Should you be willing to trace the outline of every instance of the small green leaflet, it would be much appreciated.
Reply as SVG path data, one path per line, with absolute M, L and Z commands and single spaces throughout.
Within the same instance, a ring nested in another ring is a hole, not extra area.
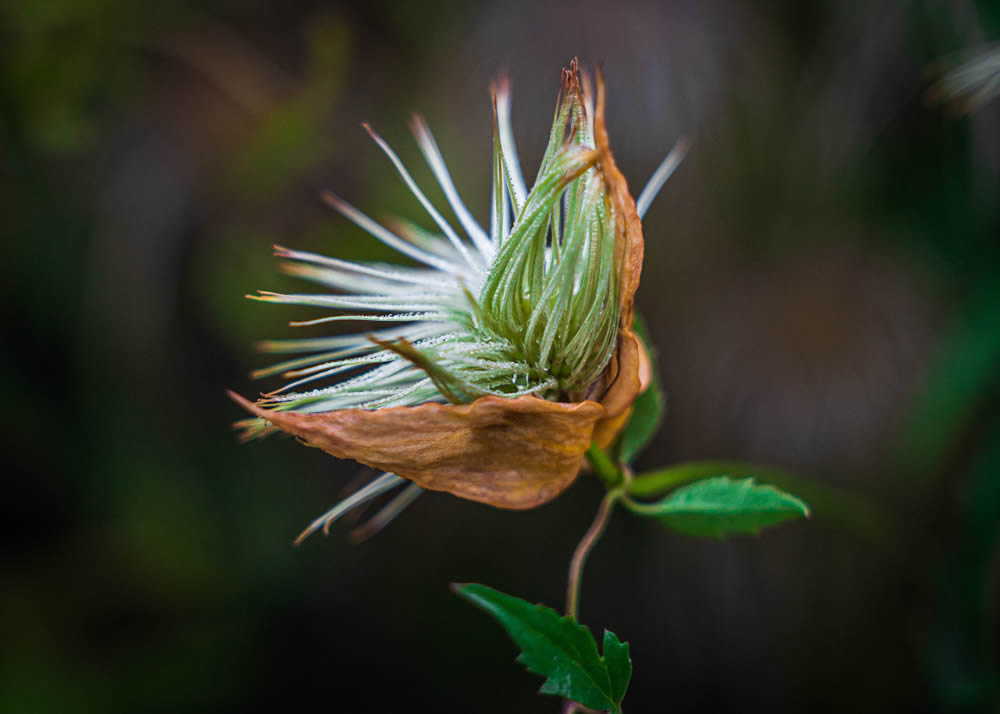
M 652 349 L 647 327 L 640 315 L 635 314 L 634 329 L 651 362 L 652 374 L 650 383 L 634 402 L 632 413 L 621 435 L 618 448 L 619 460 L 630 465 L 657 433 L 663 418 L 665 407 L 665 398 L 661 387 L 656 360 L 655 350 Z
M 536 605 L 480 584 L 456 584 L 451 587 L 460 596 L 493 616 L 506 630 L 522 652 L 517 659 L 528 669 L 547 678 L 539 693 L 561 696 L 595 710 L 619 712 L 632 672 L 628 644 L 620 641 L 614 633 L 604 630 L 603 657 L 599 655 L 596 642 L 589 630 L 568 616 L 560 616 L 555 610 L 540 604 Z
M 712 537 L 722 539 L 731 533 L 756 534 L 761 529 L 795 518 L 809 516 L 809 508 L 802 500 L 775 487 L 755 484 L 752 478 L 734 480 L 727 476 L 719 476 L 701 480 L 676 490 L 655 504 L 642 504 L 637 512 L 642 515 L 656 517 L 665 525 L 677 531 L 691 535 Z

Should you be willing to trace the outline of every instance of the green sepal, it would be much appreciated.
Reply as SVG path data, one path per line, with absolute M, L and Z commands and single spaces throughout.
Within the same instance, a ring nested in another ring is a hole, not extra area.
M 539 693 L 561 696 L 595 710 L 619 712 L 632 672 L 628 643 L 622 643 L 614 633 L 605 630 L 603 641 L 603 657 L 598 653 L 597 644 L 590 630 L 569 616 L 561 616 L 553 609 L 540 604 L 533 604 L 480 584 L 455 584 L 451 587 L 457 594 L 494 617 L 504 628 L 522 651 L 517 660 L 531 671 L 546 678 Z
M 684 534 L 722 539 L 731 534 L 756 534 L 763 528 L 773 526 L 788 520 L 810 515 L 809 506 L 799 498 L 771 486 L 755 484 L 752 478 L 734 480 L 727 476 L 719 476 L 701 480 L 673 491 L 662 500 L 650 505 L 626 501 L 625 505 L 639 515 L 656 518 L 667 527 Z

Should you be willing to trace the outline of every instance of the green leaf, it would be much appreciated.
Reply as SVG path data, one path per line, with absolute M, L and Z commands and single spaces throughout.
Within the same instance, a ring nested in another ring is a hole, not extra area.
M 656 517 L 665 525 L 677 531 L 691 535 L 723 538 L 731 533 L 756 534 L 762 528 L 772 526 L 790 519 L 809 516 L 809 508 L 802 500 L 773 487 L 754 484 L 752 477 L 735 481 L 726 475 L 701 480 L 672 492 L 662 500 L 653 504 L 637 504 L 633 502 L 629 507 L 640 515 Z
M 636 475 L 628 484 L 628 496 L 652 499 L 690 483 L 721 474 L 729 474 L 732 478 L 755 477 L 777 488 L 794 492 L 809 504 L 810 513 L 874 544 L 891 552 L 901 527 L 893 523 L 885 512 L 862 497 L 787 471 L 762 464 L 732 460 L 707 460 L 684 462 Z
M 568 616 L 560 616 L 555 610 L 540 604 L 535 605 L 481 584 L 457 584 L 452 586 L 457 594 L 494 617 L 506 630 L 522 652 L 518 659 L 527 669 L 546 678 L 539 692 L 565 697 L 595 710 L 619 712 L 632 670 L 628 644 L 621 642 L 610 630 L 604 633 L 604 657 L 600 656 L 593 636 L 589 630 Z
M 662 422 L 665 408 L 665 398 L 661 387 L 655 352 L 652 348 L 644 320 L 636 313 L 634 325 L 635 331 L 650 360 L 652 369 L 652 377 L 647 389 L 640 394 L 633 404 L 633 411 L 621 435 L 618 448 L 619 460 L 631 464 L 657 433 Z
M 626 692 L 632 673 L 632 666 L 629 651 L 629 644 L 621 642 L 613 632 L 605 629 L 603 640 L 603 653 L 610 677 L 612 688 L 612 699 L 620 704 Z

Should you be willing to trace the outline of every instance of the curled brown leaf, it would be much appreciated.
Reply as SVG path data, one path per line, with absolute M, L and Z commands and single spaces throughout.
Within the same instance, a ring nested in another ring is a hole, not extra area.
M 374 410 L 350 409 L 314 414 L 264 409 L 231 392 L 230 396 L 246 410 L 307 443 L 340 458 L 350 458 L 377 469 L 392 472 L 427 489 L 452 493 L 459 497 L 507 509 L 529 509 L 554 499 L 576 479 L 597 421 L 606 413 L 597 402 L 559 403 L 528 396 L 511 399 L 487 396 L 463 405 L 428 403 L 411 407 L 397 407 Z
M 621 312 L 618 344 L 616 353 L 595 386 L 598 401 L 605 407 L 607 415 L 596 427 L 595 442 L 605 447 L 610 444 L 625 423 L 632 404 L 644 388 L 640 373 L 643 360 L 647 361 L 647 384 L 648 380 L 648 363 L 644 351 L 632 330 L 635 293 L 639 284 L 644 254 L 644 242 L 641 224 L 634 199 L 629 191 L 626 179 L 618 168 L 611 151 L 605 116 L 606 102 L 606 90 L 603 72 L 598 68 L 596 99 L 594 117 L 594 139 L 599 156 L 598 163 L 613 209 L 615 220 L 615 260 L 620 269 Z
M 629 191 L 626 179 L 618 168 L 610 148 L 610 142 L 605 119 L 606 91 L 603 72 L 598 69 L 594 130 L 596 149 L 599 155 L 598 164 L 614 210 L 616 243 L 616 263 L 620 266 L 621 314 L 621 326 L 630 330 L 633 319 L 634 296 L 639 284 L 644 254 L 644 242 L 641 223 L 634 199 Z

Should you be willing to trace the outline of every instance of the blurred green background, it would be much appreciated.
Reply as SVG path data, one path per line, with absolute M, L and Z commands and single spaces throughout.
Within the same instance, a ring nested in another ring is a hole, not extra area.
M 397 213 L 428 223 L 359 124 L 371 120 L 425 184 L 430 176 L 405 128 L 411 110 L 424 112 L 472 211 L 483 218 L 489 206 L 490 78 L 505 67 L 513 79 L 515 132 L 528 176 L 542 154 L 562 67 L 574 56 L 606 67 L 612 145 L 635 193 L 677 137 L 692 137 L 693 151 L 646 216 L 647 261 L 638 301 L 653 334 L 668 397 L 668 421 L 640 468 L 697 458 L 744 458 L 796 471 L 845 494 L 843 517 L 787 525 L 753 541 L 695 542 L 619 513 L 587 566 L 581 619 L 631 640 L 636 674 L 625 706 L 633 712 L 979 712 L 998 708 L 1000 461 L 1000 103 L 967 115 L 925 101 L 929 82 L 972 48 L 1000 39 L 1000 8 L 989 2 L 548 2 L 169 2 L 146 4 L 114 0 L 0 2 L 0 365 L 9 397 L 1 434 L 5 500 L 0 583 L 0 710 L 5 712 L 282 711 L 303 705 L 333 711 L 552 712 L 559 702 L 534 696 L 540 682 L 513 662 L 516 651 L 499 628 L 448 592 L 449 581 L 481 581 L 528 599 L 561 606 L 568 557 L 596 507 L 601 488 L 586 477 L 556 502 L 532 512 L 504 513 L 442 495 L 426 495 L 374 540 L 351 546 L 344 525 L 293 550 L 291 540 L 364 472 L 280 438 L 239 447 L 228 427 L 241 414 L 222 392 L 256 393 L 254 340 L 291 335 L 295 309 L 248 303 L 241 296 L 256 289 L 296 289 L 274 269 L 272 242 L 349 258 L 387 257 L 381 245 L 320 205 L 319 191 L 331 188 L 376 217 Z

